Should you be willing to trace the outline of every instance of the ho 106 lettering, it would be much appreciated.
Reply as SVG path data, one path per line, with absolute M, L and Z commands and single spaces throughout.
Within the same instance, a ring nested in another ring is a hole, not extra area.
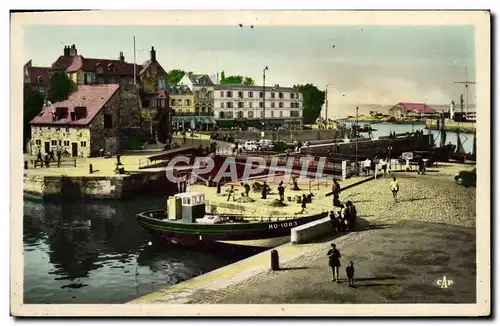
M 273 229 L 284 228 L 294 227 L 298 225 L 298 222 L 296 221 L 292 221 L 294 222 L 283 222 L 279 223 L 269 224 L 269 229 Z

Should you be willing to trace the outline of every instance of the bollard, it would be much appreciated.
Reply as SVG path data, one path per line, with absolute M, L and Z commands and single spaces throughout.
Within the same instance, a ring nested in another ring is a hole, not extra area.
M 89 164 L 89 173 L 92 174 L 93 174 L 93 168 L 92 164 Z
M 26 159 L 24 162 L 24 169 L 28 169 L 28 162 Z
M 271 270 L 275 271 L 280 269 L 279 264 L 279 256 L 278 251 L 274 249 L 275 250 L 272 250 L 270 254 L 271 254 Z
M 74 159 L 74 167 L 76 167 L 76 159 Z

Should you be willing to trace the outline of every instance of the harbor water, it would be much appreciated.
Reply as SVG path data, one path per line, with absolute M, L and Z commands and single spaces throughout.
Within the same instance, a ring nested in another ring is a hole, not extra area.
M 440 146 L 440 132 L 436 130 L 425 130 L 425 124 L 421 123 L 409 124 L 378 123 L 370 123 L 360 122 L 359 124 L 362 126 L 369 124 L 375 131 L 372 132 L 373 137 L 387 136 L 391 132 L 402 133 L 411 132 L 415 130 L 424 130 L 425 135 L 426 134 L 430 133 L 434 135 L 434 139 L 436 146 Z M 460 133 L 460 139 L 466 153 L 472 153 L 473 149 L 473 141 L 474 137 L 473 134 L 467 133 Z M 446 143 L 450 143 L 456 146 L 457 144 L 457 132 L 446 132 Z M 346 125 L 349 126 L 354 122 L 347 122 Z M 366 132 L 361 134 L 364 136 L 367 136 Z M 478 143 L 477 146 L 481 146 Z
M 136 222 L 135 213 L 147 209 L 163 207 L 165 203 L 165 197 L 137 199 L 123 202 L 75 202 L 63 204 L 24 200 L 23 236 L 24 252 L 24 302 L 29 304 L 68 303 L 123 303 L 173 284 L 175 284 L 247 257 L 252 254 L 247 251 L 224 251 L 212 252 L 207 250 L 182 248 L 159 243 Z

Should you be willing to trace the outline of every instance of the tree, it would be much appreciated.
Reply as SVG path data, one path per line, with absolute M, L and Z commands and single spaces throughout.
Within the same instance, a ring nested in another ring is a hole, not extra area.
M 246 85 L 255 85 L 255 81 L 250 77 L 245 77 L 244 82 L 242 82 Z
M 174 86 L 178 84 L 183 77 L 184 77 L 185 73 L 184 71 L 176 69 L 175 69 L 168 71 L 168 85 L 170 86 Z
M 221 71 L 221 75 L 220 80 L 222 85 L 222 81 L 226 80 L 225 79 L 225 72 L 223 71 Z
M 38 91 L 33 89 L 29 84 L 25 84 L 23 94 L 23 127 L 24 135 L 23 133 L 24 144 L 26 143 L 25 141 L 30 138 L 30 126 L 29 122 L 37 116 L 41 112 L 44 102 L 44 98 L 43 94 Z
M 223 84 L 242 84 L 243 82 L 243 76 L 237 75 L 233 76 L 231 76 L 225 77 L 225 75 L 223 79 L 221 76 L 221 80 L 220 83 Z
M 299 85 L 299 89 L 302 94 L 303 98 L 303 124 L 313 124 L 320 115 L 322 107 L 325 101 L 325 92 L 320 90 L 315 86 L 311 84 L 307 84 L 303 85 Z
M 52 75 L 50 83 L 50 87 L 48 93 L 47 99 L 53 103 L 66 100 L 71 93 L 77 89 L 76 84 L 63 72 L 57 72 Z

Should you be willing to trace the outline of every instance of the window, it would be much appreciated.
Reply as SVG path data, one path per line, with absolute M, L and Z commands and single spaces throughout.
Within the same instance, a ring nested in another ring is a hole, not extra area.
M 274 111 L 271 111 L 271 117 L 274 117 Z
M 251 102 L 249 102 L 249 108 L 252 108 L 253 107 L 253 103 Z
M 263 102 L 259 102 L 259 108 L 263 108 Z
M 271 98 L 275 98 L 275 93 L 273 92 L 271 92 Z
M 259 92 L 259 98 L 263 98 L 263 92 Z
M 104 127 L 105 129 L 109 129 L 113 127 L 113 125 L 112 116 L 109 114 L 104 114 Z
M 41 140 L 40 139 L 36 139 L 35 142 L 36 145 L 41 145 Z
M 271 102 L 271 108 L 275 108 L 275 102 Z
M 165 88 L 165 81 L 163 77 L 162 77 L 158 79 L 158 84 L 157 82 L 158 86 L 157 84 L 159 90 L 164 90 Z
M 223 98 L 224 96 L 224 91 L 220 91 L 220 97 Z
M 283 117 L 283 111 L 279 111 L 279 116 L 282 117 Z
M 241 98 L 243 98 L 243 92 L 241 91 L 238 92 L 238 97 Z
M 63 145 L 62 144 L 62 140 L 59 140 L 58 143 L 59 146 Z
M 233 108 L 233 103 L 231 102 L 227 102 L 226 105 L 227 108 Z
M 290 99 L 294 99 L 294 93 L 290 93 Z
M 220 105 L 221 108 L 224 108 L 224 102 L 221 102 Z
M 57 140 L 51 140 L 51 145 L 53 146 L 57 146 Z
M 232 98 L 232 91 L 227 91 L 226 93 L 226 97 L 231 98 Z
M 299 111 L 291 111 L 290 114 L 291 117 L 299 117 Z
M 244 117 L 243 112 L 244 111 L 238 111 L 237 114 L 237 118 L 243 118 Z
M 283 99 L 283 93 L 282 92 L 278 92 L 280 93 L 278 94 L 280 99 Z
M 244 103 L 242 102 L 238 102 L 238 108 L 243 108 L 244 107 Z
M 191 104 L 190 100 L 188 99 L 185 100 L 185 105 L 188 106 L 192 105 Z
M 232 111 L 228 111 L 227 113 L 226 111 L 226 117 L 229 118 L 233 118 L 233 112 Z
M 253 118 L 254 114 L 254 112 L 253 111 L 249 111 L 248 113 L 248 117 L 251 118 Z
M 248 92 L 248 94 L 249 98 L 253 98 L 253 92 Z
M 67 147 L 71 146 L 70 145 L 70 141 L 69 140 L 65 140 L 64 142 L 64 146 Z
M 86 141 L 81 141 L 80 144 L 81 147 L 86 147 Z
M 295 96 L 296 99 L 299 99 L 299 93 L 296 93 Z
M 219 118 L 224 118 L 224 112 L 219 112 Z
M 157 99 L 156 102 L 156 106 L 158 107 L 162 107 L 162 99 Z
M 279 102 L 279 108 L 283 108 L 283 102 Z

